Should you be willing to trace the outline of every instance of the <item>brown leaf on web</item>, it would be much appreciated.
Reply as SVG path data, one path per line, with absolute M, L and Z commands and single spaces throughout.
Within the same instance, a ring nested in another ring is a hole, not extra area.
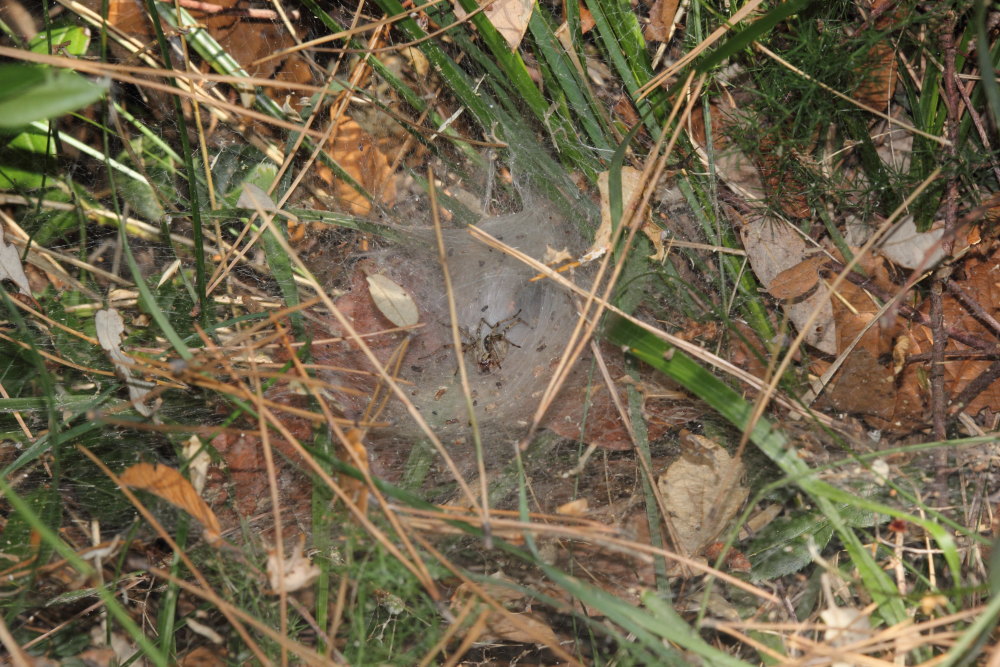
M 383 316 L 398 327 L 409 327 L 417 324 L 419 320 L 418 310 L 413 298 L 407 290 L 383 274 L 372 273 L 367 276 L 368 285 L 373 302 Z
M 534 5 L 534 0 L 496 0 L 485 10 L 485 14 L 496 29 L 504 37 L 512 51 L 518 47 L 527 29 L 532 13 Z
M 732 457 L 724 448 L 707 438 L 689 433 L 683 442 L 685 452 L 656 480 L 671 518 L 678 550 L 689 555 L 700 555 L 726 529 L 748 496 L 750 490 L 742 484 L 744 469 L 741 461 Z
M 186 512 L 202 524 L 209 542 L 213 542 L 219 538 L 221 531 L 221 526 L 215 514 L 195 490 L 191 483 L 175 469 L 165 465 L 140 463 L 130 467 L 119 476 L 121 484 L 151 493 Z
M 326 146 L 326 152 L 346 173 L 377 201 L 389 206 L 395 202 L 396 188 L 389 159 L 380 151 L 373 138 L 356 121 L 342 116 L 337 122 L 337 126 Z M 318 163 L 316 171 L 320 178 L 333 188 L 335 197 L 345 209 L 354 214 L 363 216 L 371 213 L 371 202 L 356 190 L 349 182 L 338 176 L 327 166 Z

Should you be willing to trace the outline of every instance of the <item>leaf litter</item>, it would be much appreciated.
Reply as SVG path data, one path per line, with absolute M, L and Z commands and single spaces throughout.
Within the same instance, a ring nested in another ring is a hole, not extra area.
M 833 291 L 827 286 L 849 258 L 824 241 L 818 243 L 775 216 L 731 210 L 752 270 L 765 290 L 781 303 L 788 319 L 797 328 L 812 327 L 805 335 L 805 343 L 825 356 L 810 367 L 821 376 L 831 368 L 826 358 L 840 357 L 841 364 L 822 391 L 820 406 L 866 419 L 866 424 L 905 433 L 926 425 L 929 391 L 924 371 L 937 333 L 928 325 L 931 305 L 927 301 L 885 311 L 884 297 L 900 287 L 898 268 L 930 269 L 943 259 L 961 259 L 943 298 L 943 329 L 960 335 L 949 337 L 942 366 L 945 369 L 945 390 L 959 400 L 950 409 L 973 414 L 1000 410 L 994 363 L 976 354 L 997 336 L 995 309 L 996 240 L 971 242 L 950 254 L 945 249 L 956 237 L 940 227 L 920 233 L 911 217 L 885 236 L 876 258 L 867 258 L 860 276 Z M 403 243 L 362 252 L 348 290 L 337 303 L 388 365 L 401 341 L 412 343 L 397 376 L 421 413 L 457 448 L 467 447 L 468 422 L 453 368 L 459 357 L 471 364 L 473 404 L 486 439 L 506 446 L 496 448 L 498 464 L 510 458 L 516 434 L 523 429 L 577 310 L 571 299 L 544 281 L 531 287 L 530 272 L 472 241 L 460 229 L 446 233 L 451 260 L 460 275 L 458 324 L 472 340 L 450 349 L 440 283 L 426 231 L 405 229 Z M 691 437 L 673 463 L 657 460 L 658 480 L 682 552 L 711 556 L 717 540 L 747 499 L 742 463 L 708 438 Z M 365 395 L 375 395 L 377 384 L 358 351 L 340 342 L 317 355 L 329 386 L 361 388 L 359 392 L 332 392 L 343 412 L 370 434 L 353 440 L 389 478 L 403 468 L 400 455 L 420 434 L 392 402 L 384 412 L 372 416 Z M 340 209 L 366 217 L 378 207 L 396 203 L 400 180 L 370 134 L 351 118 L 343 117 L 326 151 L 341 165 L 343 176 L 325 167 L 316 168 Z M 733 191 L 754 205 L 777 200 L 782 214 L 793 220 L 805 218 L 809 209 L 801 182 L 790 176 L 776 145 L 762 141 L 762 155 L 742 156 L 735 150 L 713 163 Z M 591 402 L 588 417 L 554 407 L 548 427 L 563 436 L 599 444 L 606 452 L 632 446 L 616 406 L 626 397 L 623 367 L 611 365 L 618 387 L 617 403 L 604 385 L 595 385 L 578 372 L 562 391 L 572 407 Z M 542 260 L 541 248 L 571 248 L 578 258 L 582 242 L 540 201 L 530 201 L 523 213 L 486 220 L 481 225 Z M 897 74 L 892 48 L 877 42 L 867 53 L 869 71 L 856 95 L 858 100 L 881 109 L 891 102 Z M 211 524 L 211 519 L 167 467 L 130 468 L 126 476 L 138 489 L 176 488 L 163 496 Z M 531 14 L 531 4 L 494 2 L 486 14 L 513 48 L 521 40 Z M 276 43 L 246 28 L 245 23 L 202 14 L 210 28 L 220 39 L 232 25 L 225 47 L 240 51 L 234 42 L 244 36 L 251 54 L 269 53 Z M 631 499 L 616 508 L 576 498 L 552 508 L 569 516 L 592 517 L 611 511 L 609 523 L 629 525 Z M 678 2 L 657 2 L 651 13 L 648 37 L 668 42 L 677 25 Z M 823 613 L 831 646 L 840 640 L 832 635 L 859 618 L 867 630 L 867 617 L 859 609 L 838 607 L 831 594 Z M 528 635 L 506 628 L 491 614 L 482 638 L 529 642 L 546 633 L 546 643 L 559 640 L 544 623 Z M 123 326 L 98 324 L 103 345 L 123 375 L 130 376 L 120 341 Z M 285 581 L 286 590 L 308 585 L 315 571 L 300 554 L 284 561 L 301 561 L 302 572 Z M 864 221 L 846 234 L 846 246 L 852 253 L 866 241 L 870 228 Z M 654 261 L 667 261 L 662 235 L 651 225 L 642 227 L 654 245 Z M 878 10 L 874 28 L 883 32 L 900 20 L 899 11 Z M 710 110 L 721 149 L 733 148 L 725 144 L 725 113 Z M 589 564 L 604 563 L 620 580 L 609 577 L 605 587 L 613 592 L 625 575 L 593 553 Z M 908 149 L 879 154 L 889 164 L 906 164 Z M 326 319 L 312 332 L 335 337 L 346 335 Z M 711 597 L 716 616 L 733 618 L 727 600 Z M 149 29 L 125 22 L 118 26 L 150 40 Z M 232 442 L 216 441 L 235 469 Z M 655 581 L 650 570 L 632 580 L 642 587 Z M 705 156 L 704 133 L 694 132 L 695 147 Z M 375 195 L 375 208 L 347 180 Z M 628 166 L 623 171 L 626 189 L 636 176 Z M 262 496 L 261 486 L 246 487 L 247 496 Z M 385 333 L 389 325 L 414 331 Z M 846 180 L 858 186 L 860 175 L 848 174 Z M 122 3 L 112 3 L 112 24 Z M 138 409 L 145 394 L 131 394 Z M 509 604 L 523 599 L 493 595 Z M 667 430 L 651 430 L 651 440 Z

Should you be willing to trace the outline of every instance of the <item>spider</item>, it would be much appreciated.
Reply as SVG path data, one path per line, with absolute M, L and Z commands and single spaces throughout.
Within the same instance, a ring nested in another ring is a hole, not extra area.
M 463 335 L 467 339 L 463 348 L 464 352 L 472 351 L 474 359 L 479 368 L 481 373 L 488 373 L 495 368 L 500 370 L 502 362 L 508 353 L 510 346 L 521 348 L 507 337 L 508 331 L 519 324 L 528 325 L 519 317 L 521 309 L 512 316 L 491 324 L 484 318 L 480 319 L 479 324 L 474 335 L 464 328 L 460 329 Z

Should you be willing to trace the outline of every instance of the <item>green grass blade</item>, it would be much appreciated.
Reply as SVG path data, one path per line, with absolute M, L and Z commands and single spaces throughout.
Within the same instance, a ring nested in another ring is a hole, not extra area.
M 782 21 L 802 11 L 816 0 L 790 0 L 781 3 L 745 28 L 732 35 L 716 49 L 698 61 L 695 66 L 696 72 L 706 72 L 719 65 L 724 61 L 737 55 L 755 41 L 770 31 Z

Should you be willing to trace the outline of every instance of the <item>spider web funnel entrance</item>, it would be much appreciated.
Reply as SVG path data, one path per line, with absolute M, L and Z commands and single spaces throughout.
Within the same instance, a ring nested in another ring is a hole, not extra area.
M 423 327 L 416 332 L 400 372 L 413 403 L 443 441 L 450 444 L 471 443 L 468 414 L 457 369 L 456 352 L 464 355 L 477 419 L 484 441 L 519 438 L 527 427 L 576 322 L 576 310 L 568 293 L 547 280 L 530 281 L 536 271 L 505 253 L 482 244 L 463 229 L 444 230 L 448 266 L 454 288 L 458 325 L 463 333 L 463 350 L 454 350 L 443 278 L 432 230 L 413 232 L 411 242 L 380 250 L 373 259 L 380 271 L 410 291 L 418 307 Z M 548 247 L 578 252 L 582 244 L 578 232 L 565 222 L 551 206 L 536 203 L 524 212 L 486 219 L 477 226 L 507 244 L 541 261 Z M 420 435 L 418 428 L 395 400 L 384 415 L 393 424 L 381 435 L 409 440 Z

